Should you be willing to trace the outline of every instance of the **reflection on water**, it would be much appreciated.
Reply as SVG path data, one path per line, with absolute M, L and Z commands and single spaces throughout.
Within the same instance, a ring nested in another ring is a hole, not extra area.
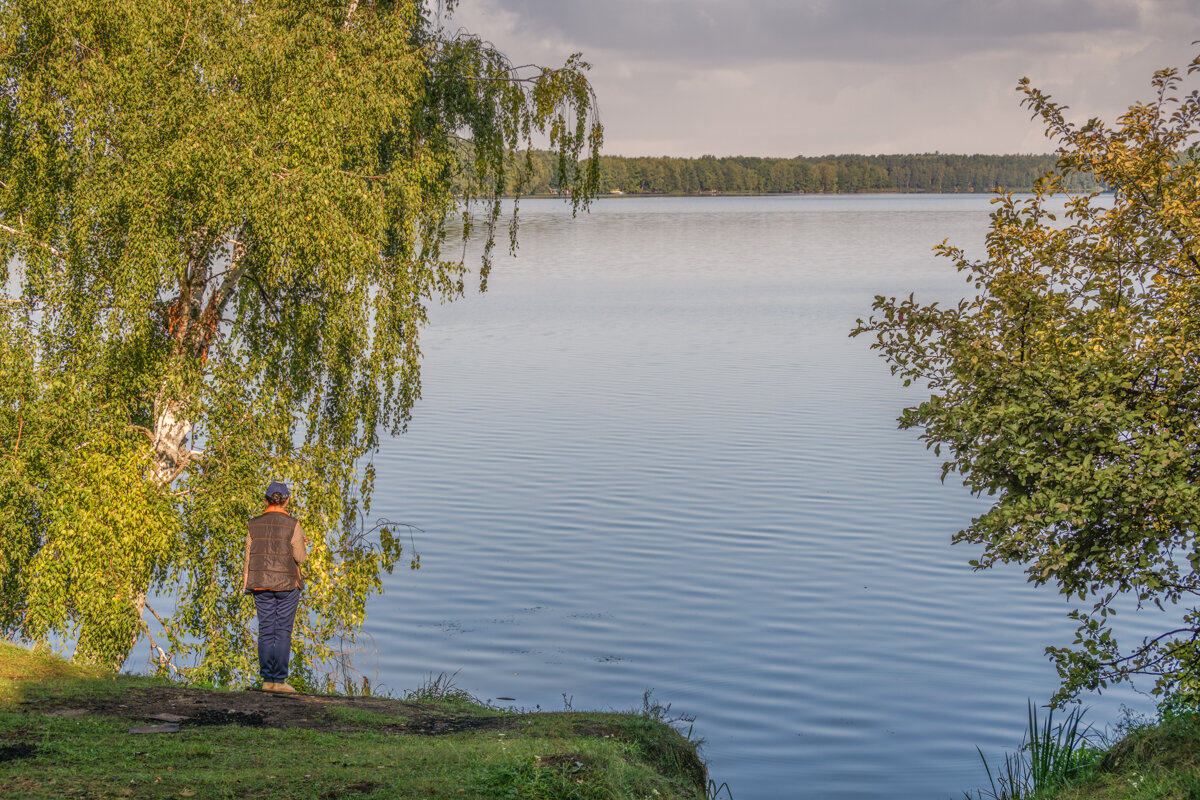
M 386 442 L 378 459 L 376 513 L 418 526 L 422 569 L 398 571 L 370 607 L 367 628 L 378 648 L 379 679 L 395 690 L 416 686 L 431 673 L 456 673 L 455 684 L 483 698 L 514 697 L 519 707 L 640 708 L 643 691 L 693 716 L 716 782 L 728 781 L 735 798 L 922 798 L 955 796 L 985 780 L 974 747 L 996 752 L 1019 743 L 1027 696 L 1044 701 L 1056 683 L 1041 648 L 1071 638 L 1060 599 L 1026 585 L 1018 572 L 972 573 L 965 564 L 975 553 L 949 545 L 950 536 L 985 506 L 952 481 L 939 483 L 940 463 L 910 433 L 895 430 L 896 414 L 921 394 L 901 388 L 863 341 L 846 336 L 877 293 L 955 299 L 965 286 L 949 262 L 932 257 L 930 246 L 945 239 L 979 250 L 989 209 L 987 196 L 849 196 L 605 200 L 575 220 L 559 203 L 525 201 L 519 259 L 498 262 L 488 294 L 436 309 L 424 342 L 424 397 L 405 436 Z M 1141 699 L 1118 691 L 1092 703 L 1092 719 L 1115 719 L 1117 704 Z

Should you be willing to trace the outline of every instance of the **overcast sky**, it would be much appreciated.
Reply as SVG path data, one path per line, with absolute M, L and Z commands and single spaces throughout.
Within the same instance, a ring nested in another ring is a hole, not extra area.
M 450 22 L 492 42 L 518 63 L 560 64 L 573 52 L 582 52 L 598 97 L 609 154 L 698 156 L 704 154 L 777 156 L 930 152 L 981 153 L 1049 152 L 1052 148 L 1013 90 L 1023 75 L 1081 118 L 1100 116 L 1110 122 L 1133 101 L 1150 99 L 1149 80 L 1156 68 L 1185 67 L 1200 50 L 1200 0 L 462 0 Z

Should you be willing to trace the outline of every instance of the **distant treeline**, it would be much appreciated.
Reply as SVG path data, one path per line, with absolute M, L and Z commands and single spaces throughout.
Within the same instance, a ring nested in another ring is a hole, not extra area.
M 772 193 L 897 192 L 991 192 L 1000 187 L 1014 191 L 1031 191 L 1035 181 L 1054 167 L 1057 158 L 1052 155 L 961 155 L 935 153 L 929 154 L 861 156 L 857 155 L 781 158 L 703 156 L 698 158 L 601 156 L 601 193 L 635 194 Z M 534 152 L 533 173 L 521 188 L 525 194 L 553 194 L 559 192 L 558 165 L 548 153 Z M 1094 191 L 1098 186 L 1089 176 L 1073 175 L 1064 187 L 1071 191 Z

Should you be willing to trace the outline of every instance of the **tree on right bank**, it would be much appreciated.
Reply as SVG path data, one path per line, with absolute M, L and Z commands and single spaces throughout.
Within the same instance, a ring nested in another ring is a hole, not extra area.
M 1186 86 L 1200 68 L 1200 56 L 1183 71 L 1165 68 L 1152 75 L 1150 100 L 1135 103 L 1111 125 L 1097 119 L 1073 124 L 1060 104 L 1022 79 L 1023 101 L 1057 144 L 1057 165 L 1028 196 L 999 195 L 995 200 L 983 258 L 976 259 L 947 241 L 935 248 L 962 272 L 974 295 L 953 305 L 925 304 L 913 297 L 876 297 L 872 316 L 859 322 L 852 335 L 867 334 L 900 380 L 928 387 L 929 399 L 901 412 L 900 427 L 917 429 L 928 447 L 944 457 L 943 476 L 956 472 L 973 492 L 993 498 L 992 506 L 953 538 L 983 547 L 973 567 L 1021 564 L 1030 582 L 1054 587 L 1074 601 L 1077 630 L 1073 646 L 1046 648 L 1061 677 L 1056 703 L 1139 676 L 1151 676 L 1156 694 L 1200 698 L 1200 428 L 1200 94 Z M 1169 621 L 1140 640 L 1118 642 L 1111 622 L 1123 597 Z M 1066 195 L 1064 185 L 1081 175 L 1093 177 L 1106 191 Z

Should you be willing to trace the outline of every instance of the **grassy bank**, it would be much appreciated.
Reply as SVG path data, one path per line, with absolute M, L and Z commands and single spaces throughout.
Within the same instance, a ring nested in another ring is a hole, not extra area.
M 445 691 L 405 700 L 319 696 L 282 696 L 253 691 L 215 692 L 134 676 L 111 677 L 73 665 L 55 657 L 0 643 L 0 797 L 9 798 L 294 798 L 555 798 L 620 800 L 638 798 L 705 798 L 708 777 L 692 742 L 653 715 L 587 712 L 525 713 L 500 710 L 472 702 L 460 692 Z M 130 733 L 133 727 L 177 724 L 178 732 Z
M 1107 751 L 1091 769 L 1085 772 L 1075 784 L 1049 795 L 1057 800 L 1200 800 L 1200 721 L 1192 716 L 1164 721 L 1136 730 Z
M 1078 711 L 1056 725 L 1046 716 L 1039 723 L 1033 708 L 1024 746 L 1002 762 L 988 765 L 993 784 L 987 789 L 966 794 L 967 800 L 1192 800 L 1200 800 L 1200 715 L 1180 712 L 1176 707 L 1155 722 L 1126 723 L 1120 726 L 1117 741 L 1081 725 Z

